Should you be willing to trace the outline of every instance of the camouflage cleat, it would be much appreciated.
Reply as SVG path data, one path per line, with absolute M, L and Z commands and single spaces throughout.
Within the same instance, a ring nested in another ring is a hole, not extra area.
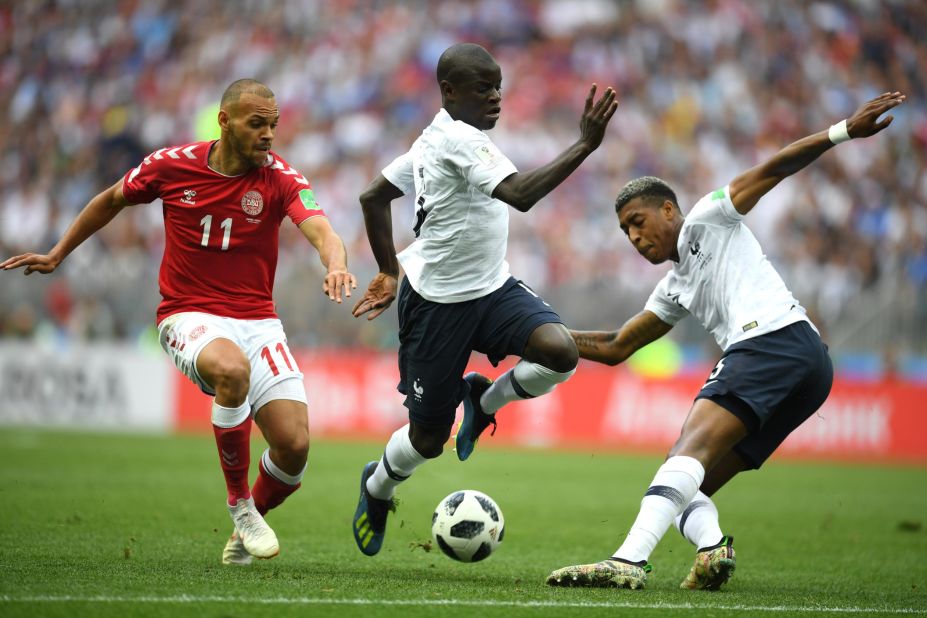
M 470 388 L 468 395 L 463 399 L 464 409 L 463 417 L 458 427 L 458 432 L 455 438 L 457 456 L 460 461 L 464 461 L 471 455 L 482 432 L 491 424 L 493 429 L 490 435 L 494 435 L 497 423 L 494 415 L 485 414 L 480 405 L 480 397 L 492 384 L 492 380 L 476 372 L 471 372 L 464 376 L 464 380 L 469 384 Z
M 717 545 L 710 547 L 699 549 L 690 572 L 680 585 L 682 589 L 691 589 L 718 590 L 732 575 L 735 569 L 736 561 L 735 553 L 732 546 L 733 537 L 725 535 Z
M 384 538 L 387 516 L 390 511 L 395 511 L 395 503 L 393 499 L 385 500 L 375 498 L 368 493 L 366 486 L 367 479 L 372 475 L 378 465 L 378 461 L 370 461 L 363 469 L 361 479 L 359 501 L 353 519 L 353 534 L 358 547 L 365 555 L 372 556 L 379 552 Z
M 546 583 L 551 586 L 574 587 L 594 587 L 640 589 L 644 588 L 647 578 L 647 574 L 653 569 L 645 560 L 638 563 L 630 563 L 613 557 L 594 564 L 576 565 L 557 569 L 548 576 Z

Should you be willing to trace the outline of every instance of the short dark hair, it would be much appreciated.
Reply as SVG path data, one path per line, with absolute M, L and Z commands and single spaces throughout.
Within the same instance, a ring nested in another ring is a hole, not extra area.
M 454 83 L 469 72 L 475 64 L 490 62 L 494 62 L 492 55 L 482 46 L 471 43 L 460 43 L 447 48 L 441 55 L 438 61 L 436 69 L 436 77 L 439 84 L 445 80 Z
M 243 93 L 248 93 L 255 94 L 264 98 L 275 98 L 274 93 L 264 84 L 254 79 L 247 78 L 237 80 L 228 86 L 222 96 L 220 106 L 225 107 L 238 101 Z
M 679 207 L 676 195 L 672 188 L 662 179 L 652 176 L 644 176 L 630 181 L 626 183 L 617 196 L 615 204 L 616 213 L 620 211 L 627 203 L 636 198 L 640 197 L 646 200 L 659 199 L 661 203 L 666 200 L 671 201 L 678 211 Z

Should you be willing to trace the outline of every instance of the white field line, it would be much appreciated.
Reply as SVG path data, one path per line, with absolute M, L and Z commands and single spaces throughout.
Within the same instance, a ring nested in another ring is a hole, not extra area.
M 843 606 L 773 606 L 733 604 L 705 604 L 645 602 L 542 601 L 467 600 L 459 599 L 387 599 L 379 600 L 356 598 L 332 598 L 292 597 L 256 598 L 235 596 L 185 595 L 166 596 L 54 595 L 42 595 L 22 596 L 0 595 L 0 603 L 116 603 L 139 604 L 191 604 L 230 603 L 268 605 L 395 606 L 452 606 L 530 608 L 592 608 L 615 609 L 670 609 L 703 611 L 707 609 L 725 611 L 836 613 L 876 613 L 926 615 L 927 608 L 903 608 Z

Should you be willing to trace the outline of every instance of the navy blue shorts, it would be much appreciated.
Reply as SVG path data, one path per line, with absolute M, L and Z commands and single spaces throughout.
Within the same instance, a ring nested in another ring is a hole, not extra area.
M 472 351 L 485 353 L 494 366 L 508 355 L 522 356 L 529 337 L 536 328 L 547 323 L 562 323 L 560 316 L 541 298 L 520 281 L 511 276 L 499 290 L 478 299 L 456 303 L 437 303 L 422 298 L 405 279 L 401 282 L 398 296 L 400 392 L 406 396 L 404 404 L 408 409 L 410 419 L 418 424 L 433 426 L 453 425 L 456 409 L 470 388 L 462 378 Z
M 748 428 L 748 435 L 733 448 L 753 468 L 759 468 L 785 439 L 793 431 L 815 412 L 826 400 L 833 382 L 833 367 L 825 344 L 807 321 L 800 321 L 773 332 L 730 345 L 695 399 L 710 399 L 740 418 Z

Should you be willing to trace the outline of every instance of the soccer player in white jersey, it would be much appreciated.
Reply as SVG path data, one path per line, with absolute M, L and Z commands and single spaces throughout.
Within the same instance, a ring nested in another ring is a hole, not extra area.
M 166 244 L 158 281 L 162 297 L 157 313 L 160 343 L 180 372 L 213 398 L 212 423 L 227 491 L 227 504 L 234 526 L 221 558 L 224 564 L 248 565 L 254 557 L 270 559 L 279 553 L 278 538 L 262 517 L 299 488 L 305 471 L 309 446 L 308 410 L 303 376 L 288 349 L 284 330 L 276 313 L 272 295 L 281 222 L 288 217 L 316 249 L 327 272 L 321 289 L 333 301 L 340 303 L 357 283 L 347 270 L 345 247 L 316 201 L 309 181 L 271 150 L 279 115 L 274 93 L 262 83 L 247 78 L 232 83 L 223 94 L 218 115 L 221 139 L 159 149 L 90 201 L 47 256 L 30 253 L 9 258 L 0 264 L 3 270 L 25 267 L 24 272 L 52 273 L 75 248 L 115 217 L 123 208 L 162 199 Z M 249 488 L 251 419 L 261 431 L 269 445 L 260 460 L 255 484 Z
M 713 336 L 724 352 L 693 403 L 678 439 L 644 495 L 638 515 L 623 543 L 610 558 L 597 563 L 564 567 L 548 575 L 548 585 L 641 588 L 645 585 L 649 555 L 672 523 L 697 549 L 695 563 L 680 587 L 690 589 L 716 589 L 727 581 L 736 566 L 732 538 L 721 533 L 717 510 L 710 497 L 740 471 L 759 468 L 789 434 L 819 408 L 829 394 L 833 376 L 832 365 L 820 335 L 767 259 L 743 220 L 760 198 L 785 178 L 804 168 L 833 146 L 853 138 L 868 137 L 888 127 L 893 117 L 878 117 L 904 101 L 904 94 L 887 92 L 861 106 L 849 119 L 795 142 L 697 202 L 684 218 L 671 188 L 661 180 L 650 176 L 630 181 L 620 192 L 615 204 L 620 226 L 638 252 L 655 265 L 672 259 L 673 267 L 656 287 L 642 311 L 613 332 L 571 332 L 581 357 L 615 366 L 642 347 L 666 334 L 681 319 L 691 312 Z
M 360 196 L 368 237 L 380 270 L 353 311 L 355 317 L 368 313 L 368 320 L 379 316 L 399 295 L 400 385 L 411 420 L 392 435 L 380 460 L 367 463 L 361 475 L 360 497 L 354 518 L 354 536 L 361 553 L 374 556 L 380 549 L 395 488 L 428 459 L 439 457 L 451 431 L 457 406 L 464 401 L 464 417 L 456 438 L 457 456 L 467 460 L 481 431 L 495 422 L 494 413 L 507 402 L 544 395 L 573 374 L 578 360 L 576 346 L 559 316 L 542 299 L 509 273 L 506 255 L 509 205 L 524 213 L 570 175 L 600 144 L 617 104 L 611 87 L 595 102 L 595 85 L 590 89 L 580 121 L 580 138 L 550 163 L 534 171 L 520 173 L 483 132 L 494 127 L 501 112 L 501 69 L 490 54 L 477 44 L 458 44 L 447 49 L 438 60 L 437 79 L 442 97 L 442 108 L 410 149 L 385 168 Z M 415 241 L 397 256 L 392 237 L 391 201 L 405 194 L 415 195 Z M 462 376 L 473 349 L 486 354 L 494 365 L 510 353 L 522 359 L 494 382 L 476 373 Z M 400 288 L 398 281 L 400 263 L 406 274 Z

